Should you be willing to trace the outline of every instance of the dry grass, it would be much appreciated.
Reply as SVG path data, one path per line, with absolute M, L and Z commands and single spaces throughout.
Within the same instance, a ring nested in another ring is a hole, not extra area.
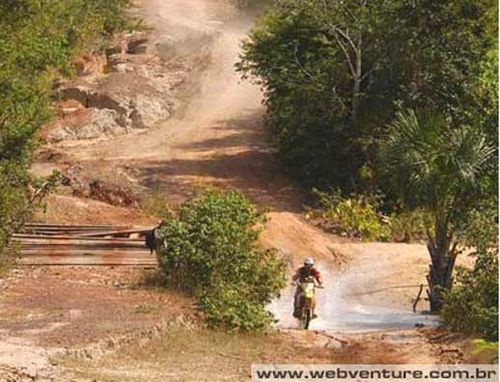
M 88 362 L 80 360 L 62 360 L 62 365 L 71 370 L 75 377 L 101 381 L 122 381 L 126 382 L 155 381 L 239 381 L 249 379 L 251 363 L 257 360 L 268 362 L 278 359 L 282 353 L 291 353 L 293 349 L 290 343 L 284 342 L 279 334 L 240 335 L 202 329 L 194 330 L 179 327 L 172 330 L 161 340 L 153 340 L 142 346 L 130 346 L 96 362 Z
M 331 334 L 311 331 L 291 331 L 250 334 L 230 333 L 199 328 L 195 329 L 181 326 L 172 326 L 163 337 L 143 342 L 138 342 L 121 348 L 116 352 L 94 361 L 67 359 L 60 361 L 72 378 L 80 378 L 84 380 L 135 382 L 192 381 L 209 382 L 224 381 L 243 381 L 250 380 L 251 364 L 303 364 L 362 363 L 366 364 L 387 363 L 409 363 L 415 351 L 429 352 L 428 345 L 424 342 L 416 344 L 395 343 L 384 339 L 380 334 L 344 337 L 342 347 Z

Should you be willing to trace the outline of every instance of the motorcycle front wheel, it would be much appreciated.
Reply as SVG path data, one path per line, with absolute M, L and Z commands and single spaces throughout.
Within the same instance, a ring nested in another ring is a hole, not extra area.
M 308 330 L 309 328 L 310 322 L 312 318 L 312 313 L 311 309 L 306 309 L 302 317 L 302 327 L 304 330 Z

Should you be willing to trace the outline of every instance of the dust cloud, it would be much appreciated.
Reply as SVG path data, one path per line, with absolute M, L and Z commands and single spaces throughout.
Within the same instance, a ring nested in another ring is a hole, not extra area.
M 235 70 L 235 65 L 238 60 L 240 43 L 247 35 L 253 23 L 253 18 L 237 13 L 229 3 L 197 0 L 178 0 L 165 2 L 161 0 L 153 0 L 148 2 L 146 10 L 150 20 L 156 20 L 152 39 L 159 55 L 166 58 L 195 55 L 201 60 L 207 60 L 207 66 L 198 82 L 198 93 L 189 103 L 189 109 L 177 123 L 190 126 L 213 123 L 240 115 L 242 111 L 260 109 L 262 94 L 258 87 L 240 79 L 240 75 Z

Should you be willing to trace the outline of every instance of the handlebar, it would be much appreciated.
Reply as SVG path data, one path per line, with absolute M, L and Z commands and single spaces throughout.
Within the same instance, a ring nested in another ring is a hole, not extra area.
M 324 289 L 324 286 L 321 284 L 314 283 L 316 288 L 323 289 Z M 293 282 L 292 281 L 291 286 L 296 286 L 300 284 L 297 282 Z

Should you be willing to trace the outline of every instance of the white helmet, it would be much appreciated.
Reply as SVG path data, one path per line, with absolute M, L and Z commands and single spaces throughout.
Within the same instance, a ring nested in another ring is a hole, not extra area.
M 314 265 L 314 260 L 311 258 L 306 258 L 304 261 L 304 266 L 309 267 L 313 267 Z

